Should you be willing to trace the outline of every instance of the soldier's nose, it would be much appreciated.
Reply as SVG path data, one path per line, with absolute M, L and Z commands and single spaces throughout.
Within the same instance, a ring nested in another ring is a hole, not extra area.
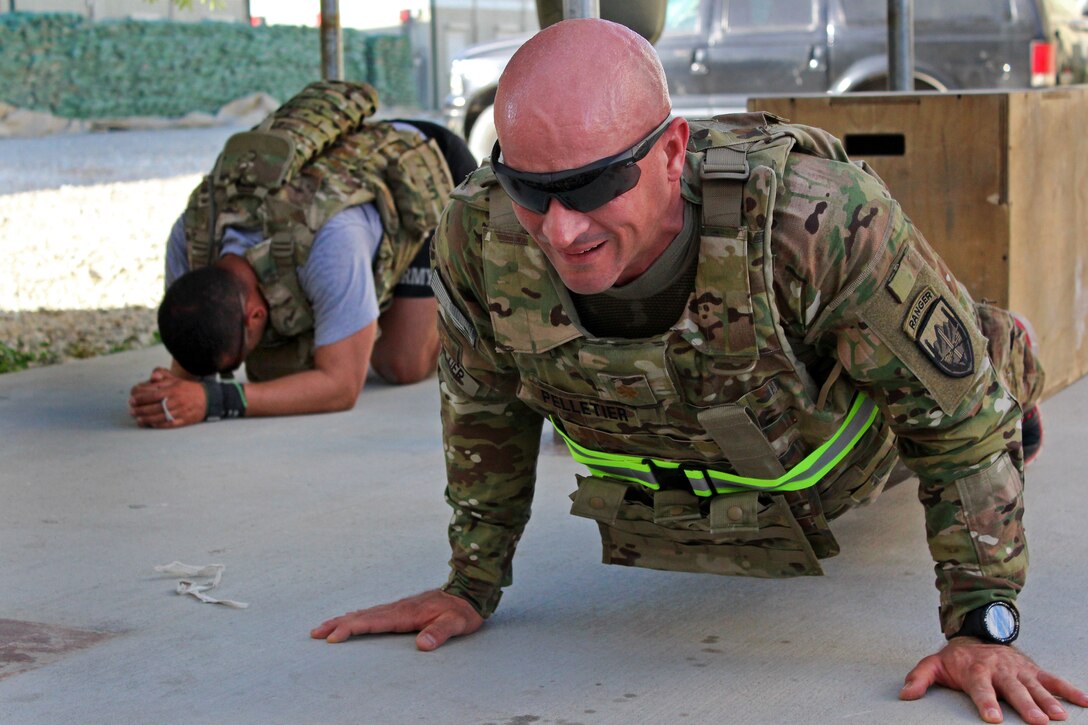
M 548 208 L 543 217 L 541 228 L 542 234 L 550 245 L 561 250 L 571 247 L 576 241 L 589 227 L 589 218 L 584 214 L 566 207 L 556 199 L 552 199 Z

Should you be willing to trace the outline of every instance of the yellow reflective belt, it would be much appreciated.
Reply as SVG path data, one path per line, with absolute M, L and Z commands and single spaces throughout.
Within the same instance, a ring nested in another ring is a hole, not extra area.
M 747 477 L 714 470 L 698 464 L 594 451 L 570 439 L 553 416 L 552 423 L 567 444 L 575 461 L 587 466 L 591 474 L 643 485 L 653 490 L 661 488 L 653 469 L 678 469 L 683 472 L 696 495 L 709 496 L 715 493 L 730 493 L 746 490 L 777 492 L 801 490 L 815 485 L 852 450 L 876 419 L 878 409 L 871 399 L 859 392 L 842 424 L 833 436 L 783 475 L 774 479 Z

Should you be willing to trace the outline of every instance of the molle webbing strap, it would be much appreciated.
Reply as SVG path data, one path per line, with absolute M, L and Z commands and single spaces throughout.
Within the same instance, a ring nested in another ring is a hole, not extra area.
M 744 222 L 744 187 L 751 173 L 747 153 L 751 143 L 730 141 L 733 145 L 712 146 L 704 150 L 700 173 L 702 190 L 701 243 L 706 249 L 729 250 L 722 260 L 723 269 L 718 279 L 700 279 L 701 272 L 697 272 L 696 287 L 720 289 L 723 296 L 721 312 L 723 327 L 719 347 L 724 355 L 735 359 L 740 368 L 754 369 L 758 357 L 756 324 L 752 302 L 749 261 L 749 225 Z
M 781 479 L 787 472 L 778 458 L 772 445 L 744 406 L 732 405 L 706 409 L 697 414 L 699 422 L 715 441 L 736 473 L 745 476 L 760 478 Z M 815 550 L 829 552 L 838 549 L 833 536 L 828 529 L 821 501 L 814 487 L 800 490 L 786 491 L 782 494 L 801 528 Z M 730 499 L 745 494 L 733 494 Z
M 212 264 L 219 256 L 223 228 L 231 225 L 264 229 L 268 212 L 260 207 L 269 194 L 294 180 L 301 169 L 347 135 L 358 129 L 365 119 L 375 112 L 378 98 L 376 89 L 366 84 L 343 81 L 319 81 L 309 85 L 273 112 L 251 131 L 235 134 L 226 142 L 213 170 L 193 193 L 186 210 L 186 238 L 189 245 L 190 268 L 194 269 Z M 294 240 L 277 240 L 272 256 L 288 271 L 305 260 L 294 260 Z M 306 243 L 317 228 L 311 228 Z
M 447 320 L 463 335 L 468 339 L 471 345 L 475 348 L 478 338 L 478 334 L 475 328 L 468 319 L 455 304 L 446 288 L 439 272 L 436 269 L 430 278 L 430 286 Z
M 765 435 L 752 419 L 744 406 L 731 405 L 705 409 L 698 414 L 698 421 L 718 445 L 735 472 L 743 476 L 776 479 L 783 476 L 786 472 Z
M 212 264 L 212 241 L 215 237 L 215 200 L 214 173 L 205 176 L 191 194 L 183 214 L 185 235 L 188 246 L 187 255 L 190 271 Z
M 705 227 L 734 228 L 741 226 L 743 189 L 750 172 L 746 154 L 747 149 L 738 149 L 730 147 L 714 147 L 706 149 L 701 170 L 701 177 L 703 181 L 703 223 Z
M 512 201 L 502 190 L 500 185 L 496 184 L 488 192 L 489 227 L 493 232 L 504 239 L 509 238 L 503 233 L 509 231 L 520 231 L 521 227 L 513 209 Z
M 719 471 L 699 464 L 621 454 L 594 451 L 579 444 L 568 437 L 559 421 L 552 417 L 552 423 L 566 442 L 574 460 L 587 466 L 593 475 L 643 485 L 652 490 L 659 490 L 661 485 L 655 470 L 664 470 L 670 473 L 678 471 L 684 474 L 696 495 L 709 496 L 715 493 L 733 493 L 750 489 L 771 493 L 803 490 L 815 485 L 852 450 L 876 419 L 878 410 L 873 400 L 858 392 L 842 424 L 833 436 L 783 475 L 772 478 L 763 478 Z
M 271 114 L 261 128 L 281 133 L 291 138 L 293 145 L 293 154 L 288 161 L 285 178 L 293 178 L 304 166 L 345 135 L 351 133 L 376 111 L 377 91 L 366 83 L 326 80 L 310 84 Z

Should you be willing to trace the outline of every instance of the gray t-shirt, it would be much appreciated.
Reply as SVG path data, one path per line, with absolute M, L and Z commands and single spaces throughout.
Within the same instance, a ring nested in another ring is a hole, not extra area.
M 361 330 L 378 318 L 379 310 L 373 277 L 373 261 L 381 240 L 383 229 L 378 211 L 372 203 L 346 208 L 328 220 L 315 235 L 309 259 L 297 269 L 300 285 L 312 307 L 315 321 L 315 346 L 320 347 L 338 342 Z M 166 286 L 189 270 L 183 225 L 180 217 L 170 232 L 166 257 Z M 261 232 L 226 228 L 221 254 L 244 255 L 246 250 L 262 241 Z

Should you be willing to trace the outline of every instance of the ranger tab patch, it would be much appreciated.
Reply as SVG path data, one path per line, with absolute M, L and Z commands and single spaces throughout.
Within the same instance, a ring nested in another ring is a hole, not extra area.
M 916 297 L 903 324 L 903 330 L 912 339 L 927 358 L 943 373 L 954 378 L 966 377 L 974 373 L 974 352 L 967 329 L 952 306 L 931 288 L 927 286 Z

